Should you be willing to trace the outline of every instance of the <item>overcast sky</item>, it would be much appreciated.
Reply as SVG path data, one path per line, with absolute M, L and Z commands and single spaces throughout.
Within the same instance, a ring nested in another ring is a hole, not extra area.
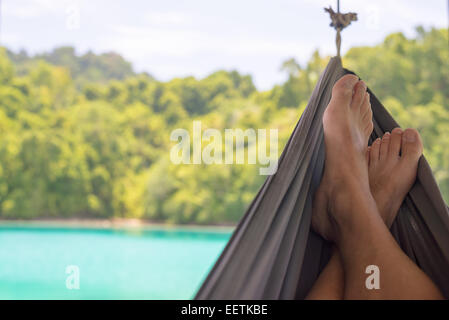
M 15 50 L 24 48 L 33 53 L 47 51 L 57 46 L 73 45 L 80 54 L 90 50 L 98 53 L 114 50 L 133 63 L 136 71 L 146 71 L 161 80 L 190 75 L 202 77 L 218 69 L 236 69 L 241 72 L 251 74 L 257 86 L 264 90 L 283 80 L 285 76 L 279 70 L 281 62 L 293 56 L 301 63 L 305 63 L 316 48 L 325 54 L 335 54 L 335 32 L 329 27 L 330 19 L 322 7 L 331 5 L 335 8 L 336 0 L 187 0 L 18 0 L 2 0 L 2 13 L 0 39 L 2 45 Z M 390 32 L 401 31 L 412 37 L 415 25 L 447 27 L 448 21 L 447 0 L 341 0 L 341 11 L 356 11 L 360 19 L 343 32 L 342 52 L 352 46 L 377 44 Z

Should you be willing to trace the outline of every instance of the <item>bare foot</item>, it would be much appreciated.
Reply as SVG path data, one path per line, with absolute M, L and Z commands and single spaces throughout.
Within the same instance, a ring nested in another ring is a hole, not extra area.
M 368 176 L 368 165 L 365 159 L 369 136 L 373 128 L 371 106 L 369 100 L 369 95 L 366 91 L 366 85 L 354 75 L 346 75 L 337 81 L 333 88 L 331 100 L 324 114 L 323 119 L 324 136 L 326 149 L 325 169 L 321 183 L 315 195 L 313 205 L 312 228 L 327 240 L 335 240 L 342 225 L 349 226 L 352 218 L 345 216 L 345 212 L 350 212 L 351 200 L 352 193 L 356 193 L 367 199 L 372 199 L 369 187 Z
M 371 192 L 376 202 L 380 214 L 388 227 L 391 226 L 406 195 L 412 186 L 416 178 L 418 161 L 422 153 L 423 147 L 419 133 L 413 129 L 407 129 L 403 132 L 400 128 L 396 128 L 390 133 L 385 133 L 382 139 L 379 138 L 373 142 L 367 153 L 367 157 L 369 164 L 369 180 Z
M 433 299 L 442 298 L 442 294 L 429 277 L 413 263 L 401 249 L 388 230 L 382 218 L 370 189 L 368 167 L 366 159 L 368 137 L 373 127 L 366 86 L 354 76 L 347 75 L 338 80 L 333 89 L 331 100 L 323 116 L 323 122 L 326 158 L 323 178 L 315 196 L 313 206 L 312 227 L 325 238 L 334 242 L 340 252 L 342 269 L 344 276 L 344 285 L 343 298 L 348 299 Z M 366 274 L 367 266 L 374 266 L 383 273 L 380 282 L 381 290 L 368 290 Z M 416 148 L 417 135 L 413 136 L 404 133 L 404 143 L 400 160 L 415 156 L 421 152 L 408 152 L 410 147 Z M 416 160 L 406 162 L 416 170 Z M 379 161 L 382 152 L 379 147 Z

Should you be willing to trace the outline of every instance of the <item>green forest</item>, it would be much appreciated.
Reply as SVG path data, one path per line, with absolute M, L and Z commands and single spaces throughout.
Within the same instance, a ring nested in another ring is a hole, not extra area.
M 266 91 L 257 90 L 250 75 L 244 75 L 236 71 L 217 71 L 202 79 L 192 77 L 178 78 L 163 83 L 147 73 L 136 73 L 130 63 L 116 53 L 78 55 L 73 47 L 62 47 L 45 54 L 28 55 L 26 51 L 15 53 L 3 47 L 0 53 L 0 219 L 65 218 L 138 218 L 156 222 L 208 224 L 235 223 L 242 215 L 266 177 L 259 174 L 258 165 L 241 164 L 227 165 L 175 165 L 170 162 L 170 149 L 175 143 L 169 139 L 171 131 L 177 128 L 191 129 L 193 120 L 201 120 L 204 127 L 215 128 L 222 131 L 226 128 L 271 128 L 279 130 L 279 155 L 306 105 L 314 85 L 329 59 L 316 51 L 305 65 L 299 64 L 292 58 L 279 66 L 288 77 L 285 82 Z M 354 71 L 365 81 L 402 127 L 416 127 L 423 136 L 425 151 L 445 199 L 449 201 L 449 47 L 447 30 L 418 28 L 413 38 L 408 38 L 401 33 L 391 34 L 376 46 L 351 48 L 343 58 L 343 66 Z

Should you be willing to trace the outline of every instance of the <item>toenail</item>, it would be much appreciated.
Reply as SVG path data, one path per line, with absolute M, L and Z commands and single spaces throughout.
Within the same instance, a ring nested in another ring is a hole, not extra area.
M 387 132 L 384 134 L 384 138 L 389 138 L 390 134 L 391 133 Z
M 412 131 L 405 131 L 405 132 L 404 136 L 406 141 L 409 142 L 415 142 L 416 138 L 415 133 Z
M 361 85 L 366 89 L 367 86 L 366 85 L 364 81 L 362 80 L 360 80 Z
M 349 81 L 345 81 L 344 84 L 343 84 L 346 89 L 350 89 L 353 90 L 354 86 L 353 82 Z

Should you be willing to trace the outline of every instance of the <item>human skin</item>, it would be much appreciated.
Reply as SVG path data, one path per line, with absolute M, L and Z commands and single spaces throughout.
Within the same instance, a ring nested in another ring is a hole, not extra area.
M 389 187 L 383 183 L 382 176 L 387 177 L 389 172 L 400 169 L 405 173 L 416 169 L 417 161 L 422 151 L 422 145 L 416 131 L 408 130 L 404 132 L 397 130 L 385 137 L 385 144 L 377 141 L 368 152 L 368 137 L 372 130 L 372 115 L 366 85 L 355 76 L 346 74 L 334 86 L 331 100 L 323 116 L 323 124 L 326 149 L 325 169 L 322 181 L 314 199 L 312 225 L 315 231 L 328 240 L 334 242 L 335 248 L 332 257 L 309 294 L 307 299 L 330 299 L 334 298 L 355 299 L 438 299 L 442 298 L 441 292 L 424 272 L 417 267 L 401 250 L 389 231 L 386 222 L 391 223 L 400 205 L 395 201 L 390 201 L 391 197 L 403 197 L 404 189 L 387 192 Z M 370 265 L 376 265 L 380 271 L 380 289 L 368 290 L 365 285 L 366 269 Z M 413 175 L 404 176 L 408 184 L 413 183 L 414 179 Z M 397 149 L 398 141 L 401 155 L 388 151 Z M 376 179 L 370 178 L 370 173 L 377 172 Z M 408 153 L 407 161 L 403 160 Z M 379 190 L 372 193 L 371 189 Z

